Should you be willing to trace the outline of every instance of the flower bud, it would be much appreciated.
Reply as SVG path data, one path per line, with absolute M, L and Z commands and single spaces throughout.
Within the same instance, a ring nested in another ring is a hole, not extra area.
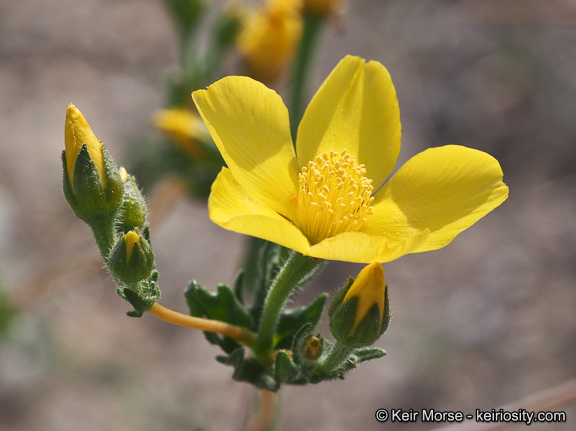
M 390 318 L 390 312 L 387 297 L 387 287 L 384 281 L 384 272 L 380 263 L 375 262 L 362 269 L 355 281 L 351 278 L 345 286 L 335 293 L 328 312 L 330 320 L 330 329 L 334 337 L 344 345 L 355 348 L 368 346 L 374 343 L 383 333 L 387 329 Z
M 88 222 L 108 216 L 113 217 L 122 204 L 123 198 L 123 185 L 116 167 L 112 159 L 104 147 L 94 134 L 81 112 L 71 103 L 67 108 L 65 130 L 65 150 L 62 155 L 64 174 L 63 182 L 65 196 L 78 218 Z
M 199 159 L 205 158 L 206 152 L 200 141 L 210 141 L 210 136 L 208 130 L 201 118 L 196 114 L 187 109 L 181 108 L 175 108 L 167 110 L 161 110 L 155 113 L 153 119 L 154 125 L 194 158 Z
M 302 18 L 300 11 L 301 0 L 267 0 L 261 9 L 245 14 L 242 21 L 236 40 L 236 45 L 246 64 L 251 77 L 262 82 L 271 82 L 281 75 L 290 64 L 295 55 L 301 38 L 303 25 Z
M 120 231 L 128 232 L 137 228 L 143 228 L 147 213 L 145 200 L 136 184 L 135 178 L 127 173 L 127 171 L 122 166 L 119 170 L 120 177 L 124 183 L 124 193 L 122 209 L 116 221 L 117 227 Z
M 118 279 L 126 283 L 136 283 L 146 278 L 150 275 L 154 265 L 154 256 L 149 242 L 139 233 L 138 229 L 134 230 L 122 235 L 120 239 L 115 246 L 108 261 L 108 267 L 112 275 Z
M 318 337 L 310 335 L 306 338 L 302 344 L 301 349 L 301 353 L 303 358 L 309 361 L 316 361 L 322 355 L 323 351 L 323 340 Z

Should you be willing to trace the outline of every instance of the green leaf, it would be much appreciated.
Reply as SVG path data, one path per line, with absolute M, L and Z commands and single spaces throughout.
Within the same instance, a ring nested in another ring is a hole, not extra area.
M 117 290 L 118 295 L 130 303 L 134 308 L 134 310 L 127 313 L 128 316 L 133 317 L 140 317 L 152 307 L 161 294 L 157 281 L 158 281 L 158 270 L 153 270 L 149 278 L 143 281 L 124 287 L 119 287 Z
M 199 317 L 207 317 L 211 319 L 225 322 L 242 327 L 250 328 L 252 321 L 251 315 L 241 302 L 237 299 L 232 290 L 226 284 L 221 284 L 217 286 L 217 293 L 212 293 L 193 280 L 185 292 L 185 297 L 192 315 Z
M 305 376 L 301 373 L 299 369 L 287 352 L 283 351 L 279 351 L 276 355 L 274 369 L 274 378 L 279 383 L 301 384 L 302 385 L 306 384 L 308 381 Z
M 209 291 L 194 280 L 192 280 L 184 294 L 192 316 L 203 317 L 228 323 L 241 327 L 250 328 L 252 324 L 252 318 L 249 312 L 237 298 L 229 287 L 223 284 L 218 285 L 217 293 L 213 293 Z M 223 337 L 213 333 L 208 332 L 204 332 L 206 339 L 212 344 L 219 345 L 226 353 L 230 353 L 239 347 L 239 343 L 234 339 L 227 337 Z

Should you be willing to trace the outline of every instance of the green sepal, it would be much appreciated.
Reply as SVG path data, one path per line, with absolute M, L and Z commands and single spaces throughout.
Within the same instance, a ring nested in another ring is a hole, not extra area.
M 282 311 L 276 333 L 275 342 L 275 349 L 288 349 L 292 348 L 294 341 L 294 337 L 299 330 L 306 325 L 310 325 L 309 331 L 312 331 L 319 322 L 322 316 L 324 306 L 328 297 L 328 294 L 320 294 L 311 304 L 292 309 L 287 309 Z
M 117 230 L 126 233 L 137 228 L 141 230 L 144 226 L 147 212 L 145 200 L 140 191 L 133 176 L 129 175 L 124 182 L 124 193 L 122 206 L 116 220 Z
M 292 349 L 293 355 L 293 359 L 296 365 L 298 365 L 303 373 L 309 376 L 311 375 L 317 364 L 323 356 L 326 348 L 330 349 L 331 343 L 318 333 L 316 337 L 320 339 L 322 343 L 321 354 L 316 359 L 312 359 L 306 356 L 305 351 L 305 346 L 308 339 L 312 336 L 312 332 L 314 329 L 313 325 L 304 325 L 295 335 Z
M 142 280 L 149 277 L 154 267 L 155 261 L 154 254 L 148 240 L 135 229 L 134 231 L 139 237 L 139 241 L 134 244 L 130 259 L 127 258 L 127 247 L 124 232 L 114 247 L 107 260 L 108 269 L 114 278 L 128 284 L 140 282 Z
M 251 328 L 252 324 L 252 317 L 247 309 L 238 299 L 227 285 L 221 284 L 217 286 L 217 293 L 213 293 L 201 286 L 196 280 L 192 280 L 184 293 L 191 315 L 198 317 L 206 317 L 210 319 L 225 322 L 237 326 L 247 328 Z M 232 338 L 220 336 L 214 333 L 205 332 L 206 339 L 212 344 L 219 345 L 226 353 L 230 353 L 239 346 L 238 342 Z
M 388 289 L 385 290 L 385 298 L 384 313 L 382 321 L 380 319 L 380 312 L 378 306 L 374 305 L 358 325 L 350 336 L 355 321 L 357 298 L 353 297 L 347 301 L 343 303 L 344 298 L 354 281 L 351 277 L 346 285 L 334 294 L 328 311 L 329 319 L 329 327 L 332 334 L 338 341 L 347 346 L 357 348 L 369 346 L 378 340 L 388 327 L 391 316 L 388 293 Z
M 148 279 L 123 287 L 119 287 L 117 290 L 118 295 L 130 303 L 134 308 L 134 310 L 126 313 L 129 317 L 140 317 L 152 307 L 161 294 L 158 284 L 158 271 L 154 269 Z
M 354 353 L 357 358 L 355 363 L 360 363 L 366 361 L 380 358 L 386 355 L 387 353 L 386 351 L 380 348 L 374 347 L 367 347 L 365 348 L 356 349 Z
M 84 143 L 76 159 L 73 177 L 73 191 L 67 174 L 66 163 L 66 150 L 62 152 L 63 170 L 63 187 L 65 196 L 76 216 L 89 224 L 102 219 L 113 219 L 122 204 L 124 191 L 124 187 L 117 168 L 104 145 L 102 145 L 104 168 L 107 186 L 104 188 L 96 167 L 87 149 L 87 145 Z
M 286 351 L 279 351 L 276 355 L 274 367 L 274 379 L 279 384 L 284 383 L 300 385 L 308 384 L 308 379 L 302 374 L 299 368 L 288 354 Z

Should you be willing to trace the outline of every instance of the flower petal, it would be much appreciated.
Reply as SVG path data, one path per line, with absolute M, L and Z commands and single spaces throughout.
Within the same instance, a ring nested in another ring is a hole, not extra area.
M 253 236 L 277 243 L 302 253 L 309 249 L 309 242 L 299 230 L 293 224 L 270 208 L 249 195 L 235 179 L 231 171 L 227 168 L 223 168 L 212 185 L 212 191 L 208 201 L 209 214 L 212 221 L 222 227 L 236 232 Z
M 438 249 L 447 245 L 460 233 L 505 201 L 508 195 L 508 187 L 502 182 L 503 174 L 498 161 L 486 153 L 460 146 L 449 145 L 443 147 L 428 149 L 409 160 L 384 186 L 376 195 L 373 203 L 374 213 L 369 220 L 369 225 L 363 231 L 375 235 L 385 235 L 394 241 L 427 229 L 431 232 L 426 241 L 411 252 L 420 252 Z
M 322 85 L 311 101 L 300 124 L 297 137 L 297 156 L 301 167 L 321 153 L 333 150 L 339 152 L 345 149 L 356 158 L 357 163 L 365 164 L 368 178 L 372 179 L 376 189 L 389 176 L 396 162 L 400 149 L 401 129 L 399 109 L 395 90 L 387 69 L 378 62 L 372 61 L 367 63 L 359 57 L 346 56 L 336 67 Z
M 195 103 L 227 165 L 236 179 L 245 191 L 264 204 L 292 220 L 296 219 L 298 168 L 289 129 L 288 112 L 279 95 L 262 84 L 249 78 L 232 76 L 222 79 L 204 90 L 195 91 L 192 96 Z
M 428 231 L 423 231 L 399 241 L 392 241 L 388 238 L 383 236 L 375 236 L 360 232 L 346 232 L 324 240 L 319 243 L 312 246 L 305 254 L 313 257 L 331 260 L 336 260 L 360 263 L 385 262 L 391 261 L 411 252 L 425 241 L 428 235 Z

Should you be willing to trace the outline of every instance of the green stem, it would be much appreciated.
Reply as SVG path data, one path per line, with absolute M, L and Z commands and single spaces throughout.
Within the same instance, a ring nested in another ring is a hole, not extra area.
M 295 143 L 298 126 L 302 117 L 305 107 L 305 98 L 312 56 L 314 52 L 320 31 L 325 20 L 325 16 L 310 14 L 304 14 L 304 28 L 298 52 L 293 65 L 291 87 L 291 99 L 290 122 L 292 135 Z
M 331 350 L 328 354 L 326 358 L 317 366 L 316 370 L 316 374 L 324 375 L 336 370 L 340 368 L 354 351 L 354 348 L 347 346 L 343 344 L 338 341 L 336 341 Z
M 105 262 L 108 263 L 107 259 L 116 241 L 116 235 L 114 217 L 110 218 L 92 220 L 88 223 L 92 230 L 101 255 Z
M 293 251 L 287 260 L 276 276 L 268 293 L 260 321 L 258 332 L 253 350 L 256 355 L 262 358 L 266 357 L 272 352 L 274 345 L 274 339 L 281 312 L 286 302 L 294 290 L 300 285 L 302 280 L 318 265 L 323 261 L 313 259 Z

